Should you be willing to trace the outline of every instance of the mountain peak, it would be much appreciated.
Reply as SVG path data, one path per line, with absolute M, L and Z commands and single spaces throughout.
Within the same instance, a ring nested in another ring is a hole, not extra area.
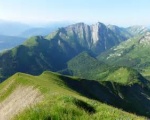
M 97 24 L 90 25 L 93 27 L 94 25 L 94 28 L 103 29 L 108 27 L 104 24 L 100 22 L 95 23 Z
M 108 28 L 112 30 L 116 30 L 115 31 L 119 29 L 121 27 L 117 27 L 119 26 L 108 24 L 110 25 L 107 25 Z
M 96 25 L 104 25 L 105 27 L 105 24 L 101 22 L 97 22 Z
M 77 23 L 72 25 L 70 25 L 67 27 L 65 28 L 72 27 L 70 28 L 75 27 L 82 27 L 86 26 L 86 24 L 82 22 Z

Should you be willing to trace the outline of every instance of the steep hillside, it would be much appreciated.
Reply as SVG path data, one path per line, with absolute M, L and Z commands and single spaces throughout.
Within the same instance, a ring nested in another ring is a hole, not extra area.
M 80 52 L 81 51 L 76 51 L 68 45 L 65 41 L 57 39 L 46 40 L 44 37 L 39 37 L 32 37 L 28 40 L 22 45 L 16 47 L 10 50 L 4 52 L 0 54 L 0 59 L 1 77 L 4 78 L 9 76 L 15 73 L 16 72 L 22 72 L 34 74 L 39 74 L 43 71 L 45 70 L 49 70 L 56 71 L 62 69 L 66 67 L 65 63 L 70 59 Z
M 150 44 L 150 32 L 147 32 L 147 33 L 141 36 L 138 36 L 128 40 L 115 47 L 114 47 L 108 51 L 102 54 L 98 57 L 99 60 L 104 61 L 109 64 L 113 65 L 126 66 L 132 67 L 140 71 L 140 72 L 144 72 L 144 71 L 149 69 L 150 63 L 150 59 L 149 54 L 150 54 L 149 50 Z
M 132 37 L 133 35 L 134 34 L 130 33 L 129 28 L 117 27 L 119 26 L 111 25 L 106 26 L 115 33 L 118 39 L 124 40 L 124 41 Z M 132 27 L 131 26 L 131 28 L 132 28 Z
M 145 87 L 141 87 L 140 84 L 135 84 L 128 86 L 121 85 L 116 83 L 106 82 L 99 83 L 99 82 L 82 79 L 74 78 L 69 77 L 50 72 L 45 72 L 39 76 L 34 76 L 26 74 L 21 73 L 17 73 L 2 83 L 0 85 L 0 110 L 1 118 L 7 119 L 11 118 L 15 120 L 36 119 L 74 119 L 76 120 L 81 119 L 85 120 L 85 119 L 89 120 L 93 119 L 97 120 L 102 119 L 134 119 L 136 120 L 141 119 L 145 119 L 129 113 L 128 113 L 116 108 L 107 105 L 101 102 L 113 105 L 120 108 L 124 109 L 124 110 L 136 113 L 140 115 L 150 116 L 149 113 L 150 109 L 148 107 L 150 103 L 148 99 L 150 95 L 149 89 Z M 36 104 L 30 104 L 34 98 Z M 4 109 L 5 108 L 5 114 L 1 114 Z M 28 103 L 24 100 L 28 99 L 29 101 Z M 24 101 L 22 104 L 19 100 Z M 3 109 L 2 105 L 6 106 Z M 10 99 L 12 97 L 15 99 Z M 17 112 L 20 111 L 20 113 Z

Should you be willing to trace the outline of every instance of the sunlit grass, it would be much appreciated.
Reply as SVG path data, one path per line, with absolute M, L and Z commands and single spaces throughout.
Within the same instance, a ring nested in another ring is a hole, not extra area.
M 38 89 L 43 94 L 44 98 L 42 101 L 35 105 L 27 108 L 22 112 L 16 115 L 13 119 L 16 120 L 107 120 L 105 119 L 112 120 L 117 120 L 115 119 L 122 120 L 132 119 L 136 120 L 141 119 L 139 120 L 144 119 L 144 118 L 128 113 L 116 108 L 107 105 L 97 101 L 89 99 L 70 89 L 64 82 L 61 77 L 61 75 L 50 72 L 44 72 L 42 75 L 38 76 L 32 76 L 27 74 L 19 73 L 16 74 L 1 84 L 0 85 L 0 92 L 5 88 L 7 87 L 8 83 L 10 83 L 8 89 L 6 90 L 7 92 L 3 98 L 7 98 L 11 93 L 18 85 L 29 86 L 33 86 Z M 68 78 L 67 76 L 67 79 L 72 80 L 78 80 L 80 79 L 74 78 Z M 12 81 L 14 82 L 9 82 Z M 3 100 L 2 98 L 1 101 Z

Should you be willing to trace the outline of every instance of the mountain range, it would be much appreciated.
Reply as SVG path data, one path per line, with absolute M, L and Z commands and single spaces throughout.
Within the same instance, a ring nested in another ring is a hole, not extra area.
M 5 50 L 10 49 L 19 45 L 23 43 L 26 39 L 26 38 L 14 36 L 10 36 L 0 35 L 0 51 L 4 51 Z
M 0 62 L 1 76 L 5 78 L 13 74 L 18 71 L 18 72 L 22 72 L 34 74 L 38 74 L 45 70 L 59 71 L 65 69 L 67 66 L 67 62 L 74 57 L 80 53 L 84 51 L 91 51 L 93 55 L 97 55 L 104 51 L 104 50 L 108 49 L 124 40 L 125 39 L 118 38 L 116 37 L 114 32 L 109 29 L 108 27 L 101 23 L 99 23 L 90 26 L 83 23 L 79 23 L 77 24 L 71 25 L 67 27 L 58 29 L 58 30 L 44 37 L 40 36 L 38 36 L 32 37 L 25 41 L 25 43 L 12 49 L 5 52 L 1 53 L 0 58 Z
M 125 111 L 148 117 L 150 117 L 149 101 L 150 93 L 150 81 L 147 79 L 150 75 L 149 50 L 150 36 L 150 32 L 148 28 L 141 26 L 133 26 L 126 28 L 119 27 L 114 25 L 107 25 L 99 22 L 92 25 L 88 25 L 84 23 L 79 23 L 60 28 L 45 36 L 34 36 L 29 38 L 20 45 L 0 53 L 0 77 L 2 84 L 1 84 L 0 94 L 3 99 L 9 99 L 8 94 L 11 95 L 11 89 L 18 89 L 18 84 L 22 86 L 27 85 L 35 86 L 44 96 L 45 105 L 49 105 L 49 102 L 54 100 L 50 97 L 46 97 L 52 89 L 52 94 L 56 94 L 56 99 L 54 99 L 62 104 L 62 101 L 70 99 L 70 98 L 58 98 L 57 95 L 62 94 L 57 91 L 62 90 L 66 94 L 75 94 L 71 97 L 71 104 L 78 105 L 68 109 L 77 111 L 78 107 L 84 109 L 85 112 L 91 114 L 91 111 L 96 114 L 95 109 L 98 109 L 81 100 L 78 104 L 78 98 L 87 97 L 83 100 L 92 99 L 116 107 Z M 54 105 L 49 114 L 47 112 L 45 118 L 41 119 L 50 119 L 55 117 L 51 111 L 56 110 L 57 116 L 59 118 L 61 114 L 56 109 Z M 22 118 L 26 119 L 30 112 L 30 108 L 25 115 L 25 117 L 22 113 L 18 119 Z M 37 115 L 33 106 L 32 112 L 30 113 Z M 44 109 L 44 105 L 40 104 L 39 109 Z M 58 73 L 46 72 L 43 71 L 52 71 Z M 59 109 L 63 110 L 63 108 L 58 105 Z M 8 89 L 8 91 L 2 90 L 6 88 Z M 77 94 L 82 95 L 77 97 L 76 98 Z M 49 98 L 51 101 L 45 101 Z M 79 118 L 78 114 L 74 114 Z M 14 84 L 11 84 L 14 80 Z M 10 86 L 6 87 L 10 83 Z M 94 116 L 92 119 L 96 119 Z M 82 113 L 86 116 L 86 114 Z
M 68 22 L 64 22 L 66 21 L 60 22 L 52 22 L 48 24 L 42 25 L 29 25 L 17 22 L 13 22 L 9 21 L 0 20 L 0 50 L 1 51 L 15 47 L 18 45 L 22 44 L 27 38 L 34 36 L 39 36 L 37 35 L 41 36 L 39 35 L 45 36 L 53 31 L 57 30 L 58 28 L 66 26 L 72 23 Z
M 60 27 L 64 27 L 70 24 L 72 23 L 70 22 L 63 21 L 61 22 L 53 22 L 45 24 L 40 24 L 42 25 L 38 24 L 37 25 L 35 24 L 36 25 L 32 24 L 28 24 L 16 22 L 10 21 L 0 20 L 0 35 L 9 36 L 16 36 L 26 38 L 33 36 L 39 35 L 43 35 L 43 36 L 48 34 L 53 31 L 58 29 Z
M 67 68 L 67 62 L 80 53 L 84 51 L 88 51 L 89 52 L 95 57 L 102 53 L 103 52 L 115 46 L 124 41 L 125 41 L 132 36 L 128 31 L 128 27 L 127 29 L 114 26 L 107 26 L 102 23 L 97 23 L 93 25 L 87 25 L 83 23 L 77 23 L 79 24 L 69 25 L 71 26 L 61 28 L 55 31 L 44 37 L 42 36 L 38 36 L 32 37 L 25 41 L 23 44 L 16 47 L 0 54 L 0 67 L 1 71 L 0 71 L 2 79 L 14 74 L 16 72 L 23 72 L 33 74 L 40 74 L 43 70 L 59 71 L 63 70 Z
M 17 22 L 13 22 L 9 21 L 0 20 L 0 29 L 1 27 L 0 31 L 0 35 L 11 36 L 17 36 L 24 31 L 32 27 L 29 25 Z M 20 35 L 19 37 L 21 37 Z

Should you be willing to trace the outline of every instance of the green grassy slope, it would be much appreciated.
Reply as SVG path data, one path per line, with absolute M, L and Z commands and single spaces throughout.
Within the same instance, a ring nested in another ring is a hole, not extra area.
M 89 120 L 94 119 L 111 119 L 109 120 L 118 119 L 143 119 L 145 118 L 135 116 L 135 115 L 128 113 L 116 108 L 107 105 L 101 102 L 104 102 L 112 105 L 140 115 L 150 116 L 144 111 L 149 110 L 146 106 L 150 104 L 148 100 L 146 102 L 146 98 L 149 94 L 147 89 L 139 86 L 141 85 L 135 84 L 130 86 L 126 86 L 115 83 L 107 82 L 98 83 L 100 82 L 86 80 L 75 78 L 60 75 L 55 73 L 49 72 L 45 72 L 39 76 L 34 76 L 26 74 L 21 73 L 17 73 L 2 83 L 0 85 L 0 101 L 2 101 L 8 97 L 13 91 L 13 90 L 19 86 L 33 86 L 40 90 L 44 97 L 43 101 L 33 107 L 27 108 L 26 110 L 14 117 L 14 119 L 18 120 L 32 119 L 30 120 L 46 119 L 44 120 L 55 119 L 74 119 L 76 120 L 81 119 L 85 119 Z M 140 101 L 143 100 L 143 104 L 139 104 Z M 140 99 L 137 99 L 140 95 Z M 138 108 L 143 108 L 141 109 Z
M 140 82 L 142 83 L 146 83 L 147 80 L 140 75 L 136 70 L 126 67 L 117 67 L 109 66 L 107 65 L 103 62 L 98 61 L 97 59 L 93 57 L 87 52 L 83 52 L 81 53 L 72 59 L 68 62 L 68 68 L 67 70 L 63 71 L 61 71 L 62 73 L 67 71 L 68 70 L 68 74 L 76 76 L 79 76 L 80 78 L 96 80 L 103 81 L 110 81 L 119 83 L 124 84 L 131 84 Z
M 136 83 L 142 84 L 148 86 L 149 84 L 149 83 L 140 73 L 135 70 L 131 68 L 125 67 L 114 67 L 110 68 L 106 71 L 100 74 L 103 74 L 101 75 L 102 77 L 100 78 L 104 80 L 102 81 L 108 81 L 115 82 L 126 85 L 130 85 Z
M 95 58 L 87 52 L 83 52 L 79 54 L 68 62 L 67 65 L 67 69 L 64 73 L 64 71 L 62 72 L 64 75 L 67 70 L 68 72 L 68 74 L 71 75 L 81 77 L 79 78 L 92 79 L 99 80 L 100 78 L 100 73 L 107 70 L 108 68 L 108 66 L 102 62 L 100 62 Z
M 128 40 L 113 48 L 108 51 L 104 52 L 103 54 L 99 55 L 98 59 L 102 61 L 106 61 L 104 62 L 111 65 L 120 66 L 126 66 L 134 68 L 141 72 L 143 75 L 147 76 L 149 75 L 150 63 L 150 59 L 149 54 L 150 54 L 149 50 L 150 44 L 149 46 L 150 40 L 150 36 L 149 32 L 141 36 L 138 36 Z

